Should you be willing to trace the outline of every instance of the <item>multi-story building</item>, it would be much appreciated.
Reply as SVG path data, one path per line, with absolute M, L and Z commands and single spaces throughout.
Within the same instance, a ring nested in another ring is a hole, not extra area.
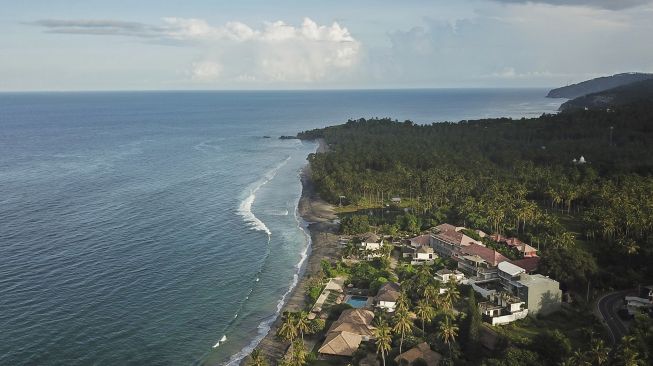
M 522 268 L 507 261 L 502 262 L 497 265 L 498 272 L 498 276 L 500 284 L 509 292 L 513 294 L 518 293 L 520 287 L 523 287 L 519 282 L 521 275 L 526 273 L 525 269 Z
M 561 305 L 562 292 L 559 287 L 559 283 L 551 278 L 538 274 L 530 275 L 522 268 L 506 261 L 498 264 L 498 274 L 499 282 L 507 292 L 517 296 L 525 302 L 530 315 L 547 314 L 559 309 Z
M 560 289 L 559 282 L 540 274 L 529 275 L 523 274 L 518 282 L 523 286 L 519 288 L 517 295 L 526 301 L 530 314 L 535 315 L 540 314 L 545 315 L 556 311 L 561 308 L 562 292 Z
M 508 260 L 505 256 L 494 250 L 475 243 L 472 243 L 460 248 L 460 252 L 453 256 L 458 262 L 458 268 L 470 278 L 473 282 L 485 282 L 495 280 L 498 276 L 498 271 L 497 267 L 500 263 Z
M 431 234 L 431 245 L 435 251 L 441 256 L 446 257 L 451 257 L 460 252 L 461 248 L 470 244 L 483 244 L 479 241 L 475 240 L 461 232 L 464 227 L 458 227 L 448 224 L 442 224 L 435 227 L 435 233 Z

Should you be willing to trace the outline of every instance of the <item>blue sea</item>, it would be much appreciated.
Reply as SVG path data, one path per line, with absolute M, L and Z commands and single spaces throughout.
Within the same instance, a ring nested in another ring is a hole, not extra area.
M 546 89 L 463 89 L 453 90 L 352 91 L 0 93 L 0 365 L 157 365 L 234 364 L 251 350 L 277 315 L 283 298 L 295 282 L 310 245 L 302 221 L 295 212 L 301 189 L 298 173 L 305 166 L 307 155 L 316 149 L 315 143 L 277 139 L 281 135 L 293 135 L 300 131 L 345 122 L 348 118 L 389 117 L 423 123 L 489 117 L 531 117 L 556 110 L 561 101 L 545 99 Z M 212 348 L 225 335 L 227 340 Z

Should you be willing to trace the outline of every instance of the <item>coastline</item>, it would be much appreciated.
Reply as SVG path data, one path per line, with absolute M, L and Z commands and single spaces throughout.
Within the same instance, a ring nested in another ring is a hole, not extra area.
M 300 174 L 302 185 L 302 193 L 298 203 L 298 214 L 305 223 L 311 240 L 306 259 L 299 275 L 298 282 L 286 299 L 281 312 L 290 311 L 294 312 L 304 310 L 307 305 L 305 293 L 308 279 L 321 270 L 321 259 L 336 258 L 338 252 L 337 245 L 337 235 L 338 225 L 332 222 L 336 217 L 333 206 L 320 198 L 317 194 L 311 178 L 310 166 L 308 162 Z M 281 323 L 281 317 L 278 317 L 272 324 L 267 334 L 256 347 L 274 364 L 283 356 L 288 345 L 276 338 L 276 332 Z M 318 140 L 317 153 L 324 153 L 327 149 L 324 141 Z M 245 363 L 248 358 L 244 358 L 240 364 Z

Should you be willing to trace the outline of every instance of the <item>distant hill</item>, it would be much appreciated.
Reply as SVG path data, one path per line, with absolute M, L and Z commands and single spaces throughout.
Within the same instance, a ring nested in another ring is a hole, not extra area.
M 599 92 L 579 97 L 566 102 L 561 105 L 560 110 L 565 111 L 581 109 L 606 109 L 612 107 L 641 102 L 649 103 L 653 106 L 653 79 L 648 79 Z
M 564 98 L 573 99 L 582 96 L 603 91 L 625 85 L 645 80 L 653 79 L 653 74 L 641 73 L 623 73 L 610 76 L 597 78 L 559 88 L 553 89 L 548 93 L 547 97 L 552 98 Z

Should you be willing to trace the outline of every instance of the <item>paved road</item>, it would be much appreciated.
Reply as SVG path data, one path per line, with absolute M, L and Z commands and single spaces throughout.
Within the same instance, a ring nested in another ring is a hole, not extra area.
M 617 343 L 624 336 L 628 334 L 628 329 L 617 313 L 618 309 L 622 306 L 624 296 L 631 291 L 627 290 L 625 291 L 621 291 L 610 293 L 599 299 L 597 303 L 598 311 L 610 333 L 613 344 Z

